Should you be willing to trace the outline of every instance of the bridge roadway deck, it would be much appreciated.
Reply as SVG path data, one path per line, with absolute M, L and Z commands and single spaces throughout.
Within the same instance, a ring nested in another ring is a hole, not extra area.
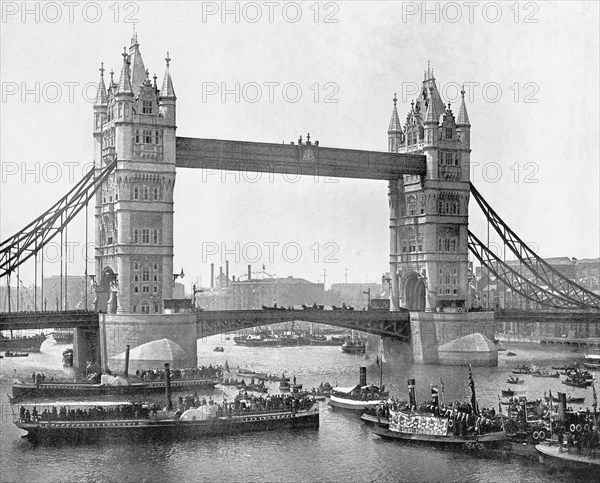
M 394 312 L 374 310 L 368 311 L 342 310 L 296 310 L 282 309 L 280 310 L 243 310 L 203 311 L 197 312 L 199 338 L 265 325 L 296 321 L 310 322 L 330 325 L 347 328 L 382 336 L 408 341 L 410 337 L 410 312 Z
M 8 312 L 0 313 L 0 330 L 40 330 L 50 328 L 60 329 L 79 328 L 93 328 L 97 329 L 99 326 L 99 314 L 93 311 L 77 310 L 70 310 L 66 311 Z
M 199 338 L 263 325 L 295 321 L 304 321 L 338 326 L 391 337 L 407 339 L 410 333 L 409 312 L 316 310 L 243 310 L 201 311 L 197 312 Z M 72 310 L 70 311 L 6 312 L 0 313 L 0 330 L 40 330 L 50 328 L 88 328 L 95 329 L 99 327 L 99 315 L 92 311 Z M 518 310 L 495 311 L 495 322 L 511 321 L 517 323 L 559 323 L 574 324 L 589 323 L 600 324 L 600 312 L 538 312 Z
M 507 321 L 527 323 L 537 322 L 542 323 L 571 323 L 575 324 L 582 323 L 596 323 L 600 325 L 600 311 L 592 311 L 586 312 L 576 311 L 570 312 L 532 311 L 512 309 L 501 310 L 495 311 L 495 318 L 496 322 L 503 322 Z
M 426 157 L 421 155 L 332 148 L 328 148 L 311 144 L 282 144 L 239 141 L 177 137 L 176 142 L 176 167 L 181 168 L 188 168 L 253 172 L 277 173 L 287 175 L 304 175 L 318 177 L 329 177 L 384 180 L 400 179 L 403 174 L 422 175 L 426 174 Z

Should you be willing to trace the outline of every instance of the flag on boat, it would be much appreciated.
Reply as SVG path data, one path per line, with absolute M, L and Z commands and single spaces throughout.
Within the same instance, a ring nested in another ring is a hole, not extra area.
M 478 409 L 477 406 L 476 397 L 475 386 L 472 374 L 472 368 L 470 363 L 469 365 L 469 384 L 471 391 L 471 405 L 473 409 L 475 415 L 479 415 Z
M 380 336 L 379 345 L 379 351 L 381 363 L 386 363 L 384 356 L 384 351 L 383 340 Z

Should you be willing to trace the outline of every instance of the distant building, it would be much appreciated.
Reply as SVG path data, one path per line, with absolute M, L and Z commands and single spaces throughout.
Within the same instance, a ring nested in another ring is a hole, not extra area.
M 201 310 L 230 310 L 234 309 L 232 301 L 232 292 L 230 287 L 225 289 L 209 289 L 211 288 L 197 290 L 194 297 L 195 303 L 195 308 Z
M 517 293 L 497 279 L 495 275 L 491 273 L 484 267 L 476 267 L 476 280 L 474 290 L 476 294 L 473 298 L 473 305 L 485 308 L 511 308 L 536 309 L 536 304 Z M 600 258 L 579 260 L 567 257 L 553 257 L 544 259 L 550 266 L 569 279 L 589 290 L 600 293 L 599 283 L 600 275 Z M 535 282 L 535 276 L 517 260 L 505 262 L 508 266 L 528 279 Z
M 295 278 L 291 276 L 286 278 L 274 278 L 256 279 L 230 282 L 233 308 L 237 310 L 250 309 L 259 309 L 263 306 L 272 306 L 276 303 L 280 307 L 286 307 L 319 304 L 324 304 L 324 285 L 320 283 L 314 283 L 301 278 Z
M 33 285 L 26 287 L 22 285 L 17 295 L 16 285 L 11 287 L 11 310 L 30 311 L 36 310 L 40 311 L 73 310 L 84 310 L 86 306 L 86 289 L 88 308 L 91 309 L 95 294 L 89 282 L 86 283 L 85 276 L 70 276 L 62 278 L 62 291 L 61 287 L 61 276 L 44 277 L 43 284 L 38 280 L 37 292 Z M 8 296 L 6 287 L 2 286 L 0 290 L 0 311 L 8 311 Z
M 371 298 L 387 298 L 382 284 L 372 283 L 339 283 L 331 285 L 331 289 L 328 293 L 328 303 L 332 305 L 340 305 L 344 303 L 357 309 L 368 308 L 369 298 L 369 290 Z

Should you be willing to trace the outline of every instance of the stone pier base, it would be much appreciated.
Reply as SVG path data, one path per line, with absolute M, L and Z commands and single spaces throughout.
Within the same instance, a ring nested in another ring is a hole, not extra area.
M 466 364 L 493 366 L 497 365 L 497 351 L 493 344 L 495 328 L 494 312 L 469 312 L 465 313 L 411 312 L 410 316 L 411 324 L 411 336 L 414 360 L 419 363 L 430 364 L 441 364 L 445 365 Z M 440 346 L 453 346 L 451 352 L 439 351 Z M 481 343 L 483 337 L 492 342 L 491 348 Z M 459 344 L 457 339 L 465 338 Z M 457 344 L 447 344 L 455 340 Z M 458 352 L 456 346 L 460 346 Z M 464 337 L 471 335 L 474 337 Z
M 127 345 L 129 344 L 131 349 L 145 343 L 166 338 L 171 340 L 183 348 L 189 356 L 188 367 L 197 367 L 197 346 L 198 332 L 196 314 L 192 313 L 179 313 L 177 314 L 100 314 L 100 352 L 102 364 L 102 370 L 105 371 L 110 368 L 110 358 L 125 351 Z
M 75 328 L 73 338 L 73 366 L 76 371 L 85 372 L 87 368 L 91 371 L 99 370 L 101 363 L 101 358 L 98 329 L 83 328 Z

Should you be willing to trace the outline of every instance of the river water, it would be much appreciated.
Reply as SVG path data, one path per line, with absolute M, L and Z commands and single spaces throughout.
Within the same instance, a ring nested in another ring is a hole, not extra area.
M 3 399 L 0 438 L 0 480 L 4 482 L 71 481 L 141 481 L 164 482 L 199 481 L 309 481 L 375 481 L 379 482 L 414 481 L 545 481 L 567 481 L 574 478 L 574 474 L 553 471 L 544 466 L 518 459 L 507 460 L 472 456 L 458 452 L 381 440 L 356 415 L 332 410 L 322 401 L 319 430 L 260 432 L 182 442 L 93 444 L 81 446 L 34 447 L 20 437 L 23 433 L 13 424 L 12 410 L 5 397 L 14 374 L 26 379 L 35 371 L 51 376 L 72 377 L 72 370 L 61 367 L 61 353 L 67 347 L 46 340 L 40 353 L 24 358 L 0 359 L 0 392 Z M 339 347 L 250 348 L 237 346 L 222 335 L 198 341 L 199 365 L 228 363 L 232 370 L 238 366 L 264 372 L 293 374 L 307 388 L 318 386 L 322 382 L 346 386 L 358 383 L 359 366 L 367 366 L 369 382 L 379 384 L 379 370 L 376 364 L 376 340 L 370 340 L 366 355 L 345 355 Z M 402 399 L 407 399 L 406 381 L 411 378 L 417 379 L 417 400 L 422 401 L 430 398 L 430 384 L 439 384 L 443 380 L 446 401 L 469 400 L 468 368 L 421 365 L 412 363 L 410 346 L 403 346 L 394 356 L 388 355 L 383 373 L 383 382 L 392 394 Z M 480 407 L 498 407 L 498 393 L 507 387 L 506 380 L 513 366 L 524 362 L 547 366 L 582 359 L 583 355 L 569 349 L 547 348 L 534 345 L 505 344 L 518 355 L 509 357 L 500 351 L 498 368 L 472 368 Z M 557 380 L 527 377 L 526 385 L 516 387 L 518 396 L 541 397 L 546 390 L 563 391 L 567 388 Z M 568 393 L 586 397 L 586 403 L 591 404 L 592 390 L 568 387 Z M 219 402 L 224 393 L 218 385 L 215 391 L 205 393 Z M 225 353 L 212 352 L 216 345 L 225 346 Z M 277 383 L 272 383 L 272 392 L 277 392 Z M 227 392 L 230 397 L 235 391 L 229 387 Z M 598 480 L 600 475 L 587 475 Z

